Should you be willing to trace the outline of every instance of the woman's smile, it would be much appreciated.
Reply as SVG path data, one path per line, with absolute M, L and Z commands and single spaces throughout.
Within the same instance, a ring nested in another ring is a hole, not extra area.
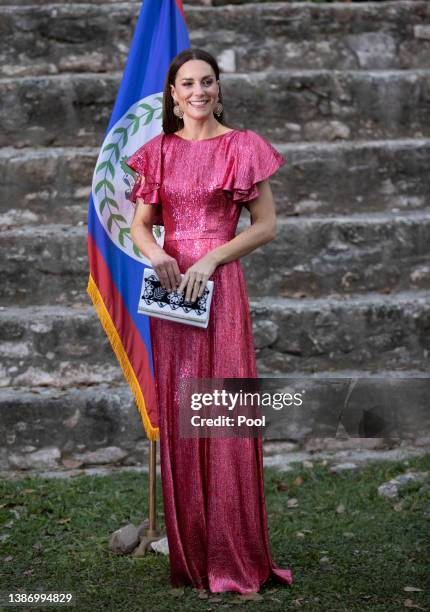
M 193 105 L 191 106 L 200 107 L 205 106 L 207 104 L 208 100 L 203 100 L 205 101 L 190 101 L 189 104 Z

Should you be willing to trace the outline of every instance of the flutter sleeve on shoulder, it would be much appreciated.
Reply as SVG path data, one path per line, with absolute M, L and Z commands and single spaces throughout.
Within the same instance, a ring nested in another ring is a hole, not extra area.
M 162 204 L 159 191 L 161 185 L 162 167 L 162 140 L 161 135 L 150 140 L 142 146 L 127 159 L 126 163 L 135 173 L 135 181 L 130 196 L 130 200 L 135 204 L 138 198 L 143 199 L 144 204 L 151 205 L 159 204 L 154 222 L 154 225 L 164 225 L 162 214 Z
M 125 163 L 136 172 L 135 183 L 131 193 L 130 200 L 135 203 L 138 197 L 143 199 L 146 204 L 161 204 L 159 193 L 159 189 L 161 185 L 161 146 L 160 148 L 161 139 L 155 138 L 149 141 L 142 146 L 129 157 Z
M 266 179 L 276 172 L 286 161 L 284 157 L 268 142 L 262 136 L 251 130 L 245 130 L 238 139 L 237 146 L 235 153 L 235 161 L 223 187 L 225 189 L 232 192 L 232 200 L 241 203 L 257 198 L 259 194 L 257 183 Z

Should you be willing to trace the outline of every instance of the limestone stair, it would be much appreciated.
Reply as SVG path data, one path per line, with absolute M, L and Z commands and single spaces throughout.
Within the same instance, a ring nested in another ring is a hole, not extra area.
M 222 84 L 229 125 L 261 132 L 287 159 L 287 163 L 272 179 L 278 212 L 279 230 L 276 240 L 243 258 L 253 318 L 260 375 L 428 376 L 430 339 L 430 175 L 428 168 L 430 145 L 430 4 L 424 0 L 337 3 L 287 2 L 232 2 L 198 0 L 184 5 L 192 46 L 207 48 L 216 55 L 222 68 Z M 88 274 L 86 227 L 90 185 L 95 162 L 111 112 L 141 2 L 58 2 L 0 0 L 2 32 L 0 39 L 0 248 L 1 252 L 0 321 L 0 430 L 5 441 L 0 452 L 0 469 L 19 464 L 19 456 L 51 445 L 61 450 L 50 459 L 54 466 L 80 450 L 127 445 L 127 462 L 134 463 L 146 451 L 145 437 L 132 395 L 85 290 Z M 250 222 L 244 213 L 240 228 Z

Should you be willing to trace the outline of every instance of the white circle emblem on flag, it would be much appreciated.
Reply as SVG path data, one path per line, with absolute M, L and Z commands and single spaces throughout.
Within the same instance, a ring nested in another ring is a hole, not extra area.
M 101 223 L 110 238 L 118 248 L 140 262 L 150 265 L 149 261 L 132 242 L 130 228 L 134 216 L 135 206 L 129 199 L 134 183 L 133 172 L 125 163 L 130 156 L 147 141 L 161 133 L 162 117 L 162 92 L 148 96 L 132 105 L 111 129 L 107 135 L 100 150 L 93 177 L 92 188 L 92 196 L 96 212 Z M 164 227 L 155 226 L 154 235 L 158 243 L 162 246 L 164 235 Z

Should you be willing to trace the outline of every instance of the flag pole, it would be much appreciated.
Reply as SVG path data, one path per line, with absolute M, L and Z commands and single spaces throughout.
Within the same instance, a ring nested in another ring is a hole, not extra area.
M 149 440 L 149 476 L 148 497 L 149 519 L 149 525 L 141 538 L 138 546 L 133 553 L 133 556 L 140 557 L 144 556 L 147 552 L 152 550 L 151 543 L 165 537 L 165 535 L 156 528 L 156 444 L 157 444 L 156 440 Z
M 152 537 L 156 536 L 158 539 L 159 532 L 156 528 L 156 440 L 150 440 L 149 465 L 149 501 L 148 499 L 149 507 L 149 527 L 147 531 L 147 537 Z

